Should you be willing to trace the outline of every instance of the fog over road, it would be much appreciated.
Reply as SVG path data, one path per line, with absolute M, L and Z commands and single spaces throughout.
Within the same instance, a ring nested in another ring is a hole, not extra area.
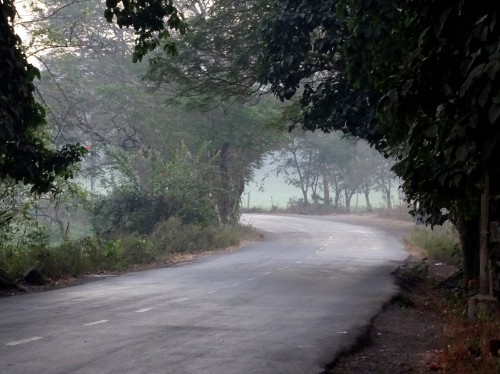
M 384 232 L 371 228 L 336 222 L 318 217 L 291 217 L 264 215 L 245 215 L 242 219 L 263 231 L 263 241 L 251 243 L 236 251 L 201 257 L 192 262 L 172 267 L 132 273 L 55 291 L 0 299 L 0 373 L 169 373 L 238 374 L 242 373 L 291 374 L 321 373 L 339 350 L 352 342 L 360 330 L 380 308 L 397 291 L 389 274 L 406 256 L 401 243 Z

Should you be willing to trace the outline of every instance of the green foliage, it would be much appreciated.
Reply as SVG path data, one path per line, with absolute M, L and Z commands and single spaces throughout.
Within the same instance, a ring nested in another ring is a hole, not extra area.
M 176 208 L 161 198 L 154 198 L 136 190 L 132 190 L 117 188 L 111 193 L 98 199 L 95 203 L 92 213 L 92 222 L 96 232 L 107 237 L 114 232 L 136 232 L 140 234 L 147 234 L 151 232 L 156 224 L 163 219 L 167 219 Z
M 34 98 L 34 79 L 41 75 L 35 67 L 28 63 L 21 44 L 21 40 L 14 32 L 13 23 L 16 13 L 13 1 L 1 1 L 0 6 L 0 79 L 1 83 L 0 88 L 0 179 L 10 178 L 32 186 L 32 190 L 38 192 L 46 192 L 54 188 L 54 181 L 58 175 L 67 178 L 73 177 L 71 165 L 80 160 L 85 152 L 84 148 L 78 145 L 67 145 L 58 150 L 51 149 L 44 140 L 42 130 L 45 124 L 45 110 Z
M 262 58 L 261 82 L 270 84 L 273 92 L 283 100 L 301 94 L 301 111 L 296 119 L 311 129 L 340 130 L 365 139 L 385 155 L 397 160 L 393 169 L 402 180 L 402 190 L 412 208 L 411 214 L 425 213 L 429 224 L 440 224 L 448 218 L 456 222 L 478 219 L 480 207 L 479 201 L 487 180 L 491 180 L 489 201 L 490 219 L 499 219 L 500 209 L 493 197 L 498 195 L 500 176 L 497 161 L 500 157 L 500 111 L 499 107 L 500 79 L 500 15 L 497 4 L 490 1 L 456 0 L 367 0 L 327 0 L 320 2 L 309 0 L 282 0 L 275 3 L 272 17 L 263 21 L 262 30 L 266 45 Z M 464 262 L 466 273 L 474 274 L 475 260 L 478 256 L 477 243 L 464 247 Z
M 408 198 L 437 217 L 442 207 L 459 216 L 471 216 L 478 211 L 478 202 L 485 174 L 495 174 L 497 169 L 494 165 L 499 156 L 498 135 L 498 118 L 494 114 L 497 108 L 496 97 L 500 89 L 498 41 L 500 36 L 496 6 L 488 1 L 426 1 L 417 3 L 409 1 L 381 1 L 360 5 L 348 15 L 353 21 L 352 48 L 363 52 L 348 56 L 348 74 L 360 85 L 370 85 L 385 94 L 379 104 L 379 123 L 390 145 L 395 146 L 400 160 L 395 170 L 404 180 L 403 188 Z M 378 34 L 366 32 L 375 25 L 380 25 Z
M 260 53 L 262 42 L 256 25 L 267 15 L 269 0 L 247 0 L 240 2 L 229 0 L 217 0 L 205 2 L 187 0 L 179 3 L 179 8 L 185 10 L 189 29 L 184 35 L 174 37 L 179 52 L 177 56 L 172 56 L 161 53 L 152 54 L 151 65 L 147 77 L 157 84 L 162 85 L 185 97 L 197 97 L 198 105 L 213 108 L 228 102 L 255 102 L 256 98 L 267 92 L 256 80 L 259 69 L 256 56 Z
M 326 131 L 337 129 L 366 139 L 381 151 L 398 159 L 395 170 L 403 179 L 404 192 L 416 208 L 427 211 L 431 220 L 438 223 L 444 219 L 441 208 L 460 216 L 473 214 L 478 205 L 478 198 L 485 173 L 496 174 L 495 160 L 499 159 L 497 101 L 500 80 L 498 45 L 500 27 L 495 4 L 487 1 L 425 1 L 417 2 L 404 0 L 346 1 L 328 0 L 318 5 L 316 1 L 284 0 L 276 3 L 273 17 L 263 21 L 263 36 L 266 42 L 261 81 L 267 83 L 279 98 L 288 99 L 301 91 L 301 113 L 297 120 L 310 129 L 320 128 Z M 374 110 L 379 100 L 376 116 Z M 303 82 L 303 91 L 298 89 Z
M 42 227 L 33 227 L 11 236 L 9 241 L 0 241 L 0 268 L 16 279 L 20 279 L 25 271 L 32 266 L 41 271 L 44 277 L 51 278 L 57 278 L 69 276 L 75 277 L 90 272 L 108 272 L 121 271 L 143 265 L 169 262 L 175 255 L 185 255 L 225 248 L 238 244 L 243 239 L 250 238 L 250 228 L 237 225 L 217 225 L 183 224 L 179 218 L 172 218 L 158 224 L 150 235 L 141 235 L 136 233 L 116 232 L 107 240 L 100 239 L 93 237 L 83 237 L 77 240 L 66 240 L 56 245 L 51 245 Z
M 437 261 L 442 261 L 448 264 L 457 266 L 461 265 L 462 260 L 461 258 L 460 243 L 457 230 L 448 222 L 441 226 L 434 226 L 432 229 L 427 227 L 417 227 L 411 234 L 408 240 L 410 244 L 418 248 L 424 249 L 430 258 Z
M 165 221 L 174 216 L 180 218 L 184 224 L 198 224 L 207 225 L 216 224 L 218 220 L 214 197 L 217 192 L 216 182 L 218 175 L 218 169 L 204 146 L 196 155 L 191 154 L 185 145 L 181 144 L 175 152 L 171 160 L 167 161 L 163 160 L 158 152 L 152 152 L 149 158 L 143 160 L 146 165 L 147 169 L 141 171 L 143 175 L 142 183 L 138 183 L 136 176 L 128 168 L 126 162 L 122 164 L 125 168 L 121 185 L 114 188 L 112 192 L 99 198 L 95 203 L 92 214 L 95 231 L 106 238 L 113 237 L 115 233 L 127 233 L 150 234 L 159 222 Z
M 133 57 L 134 61 L 140 61 L 146 54 L 159 46 L 162 41 L 168 40 L 170 34 L 169 30 L 176 30 L 182 33 L 186 31 L 186 26 L 181 15 L 173 4 L 172 0 L 154 0 L 144 1 L 114 0 L 106 0 L 106 9 L 104 15 L 108 22 L 114 21 L 121 27 L 132 27 L 135 31 L 137 37 L 135 43 L 135 49 Z M 168 42 L 164 44 L 164 49 L 168 52 L 172 54 L 176 52 L 175 45 Z
M 248 236 L 249 232 L 249 228 L 236 225 L 231 225 L 213 226 L 190 224 L 184 224 L 178 218 L 173 218 L 158 225 L 150 237 L 153 249 L 160 258 L 173 254 L 193 253 L 214 250 L 224 248 L 238 244 L 242 239 Z

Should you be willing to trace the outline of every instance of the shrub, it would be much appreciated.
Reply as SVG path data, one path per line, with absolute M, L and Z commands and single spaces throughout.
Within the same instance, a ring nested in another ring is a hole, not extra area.
M 409 243 L 417 247 L 424 249 L 429 257 L 435 260 L 445 262 L 451 265 L 460 265 L 462 259 L 461 258 L 460 244 L 458 234 L 454 227 L 450 223 L 446 223 L 441 226 L 436 226 L 432 229 L 424 226 L 418 227 L 412 232 L 409 239 Z
M 112 237 L 115 233 L 126 232 L 131 233 L 135 232 L 141 234 L 150 234 L 158 222 L 168 219 L 171 215 L 176 213 L 177 209 L 175 205 L 167 201 L 161 197 L 152 197 L 142 192 L 137 190 L 117 189 L 111 194 L 101 198 L 95 205 L 92 211 L 92 221 L 95 231 L 108 238 Z
M 172 218 L 167 221 L 160 223 L 155 229 L 150 238 L 153 249 L 158 255 L 163 257 L 171 254 L 182 253 L 194 253 L 204 251 L 208 251 L 223 248 L 238 244 L 244 236 L 248 233 L 249 229 L 239 225 L 216 225 L 182 224 L 181 220 L 176 218 Z

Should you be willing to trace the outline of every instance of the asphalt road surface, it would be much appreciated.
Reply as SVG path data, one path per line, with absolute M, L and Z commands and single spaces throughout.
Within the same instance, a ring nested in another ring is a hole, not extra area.
M 338 351 L 352 343 L 360 331 L 397 290 L 389 274 L 406 256 L 401 243 L 384 232 L 371 228 L 330 221 L 321 218 L 246 215 L 242 218 L 263 231 L 264 239 L 233 252 L 201 257 L 192 262 L 172 267 L 131 273 L 78 286 L 43 293 L 0 298 L 0 373 L 65 373 L 169 373 L 238 374 L 242 373 L 295 374 L 321 373 Z

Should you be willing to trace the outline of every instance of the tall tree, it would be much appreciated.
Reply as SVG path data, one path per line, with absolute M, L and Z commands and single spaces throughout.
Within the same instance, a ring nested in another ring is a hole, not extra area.
M 298 87 L 306 78 L 302 102 L 304 123 L 311 119 L 325 119 L 323 126 L 319 121 L 312 122 L 313 127 L 343 130 L 366 139 L 380 150 L 396 158 L 395 172 L 403 178 L 403 189 L 415 207 L 430 213 L 429 220 L 435 223 L 451 216 L 456 222 L 478 219 L 479 199 L 488 175 L 497 175 L 494 160 L 498 159 L 499 85 L 499 34 L 498 13 L 494 4 L 486 1 L 413 1 L 401 0 L 347 1 L 327 0 L 320 3 L 313 1 L 284 0 L 276 2 L 274 10 L 275 16 L 266 21 L 263 28 L 267 46 L 264 56 L 263 82 L 271 83 L 273 92 L 286 100 L 296 94 Z M 478 252 L 476 247 L 464 247 L 465 267 L 469 277 L 478 273 L 471 266 Z M 356 113 L 350 120 L 337 121 L 339 109 L 343 113 Z M 375 104 L 381 96 L 376 117 L 372 117 Z M 342 103 L 347 105 L 339 106 L 331 104 Z M 494 185 L 492 191 L 499 191 Z
M 3 0 L 0 4 L 0 79 L 2 83 L 0 90 L 0 179 L 11 178 L 16 181 L 31 185 L 34 191 L 45 192 L 55 188 L 54 183 L 57 176 L 68 178 L 72 176 L 71 165 L 78 161 L 84 153 L 84 149 L 78 145 L 66 145 L 59 149 L 51 148 L 44 139 L 43 128 L 45 124 L 45 112 L 42 106 L 35 100 L 34 93 L 35 88 L 33 82 L 39 74 L 38 70 L 32 65 L 28 63 L 21 44 L 21 39 L 15 34 L 14 23 L 16 12 L 13 1 Z

